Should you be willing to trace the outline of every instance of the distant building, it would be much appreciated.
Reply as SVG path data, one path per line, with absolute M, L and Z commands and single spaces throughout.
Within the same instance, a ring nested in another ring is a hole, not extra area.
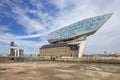
M 15 49 L 14 48 L 10 48 L 10 55 L 14 56 L 15 54 Z M 10 47 L 14 47 L 15 46 L 14 42 L 10 42 Z
M 10 42 L 10 52 L 9 56 L 20 57 L 18 56 L 23 56 L 24 54 L 24 48 L 16 45 L 15 44 L 14 42 Z
M 111 14 L 105 14 L 107 15 L 103 15 L 99 16 L 86 19 L 85 19 L 81 21 L 79 21 L 75 23 L 62 28 L 52 32 L 48 35 L 48 42 L 51 43 L 47 45 L 43 45 L 40 49 L 40 56 L 61 56 L 76 57 L 82 57 L 83 53 L 86 43 L 86 38 L 91 35 L 93 35 L 107 20 L 113 15 Z

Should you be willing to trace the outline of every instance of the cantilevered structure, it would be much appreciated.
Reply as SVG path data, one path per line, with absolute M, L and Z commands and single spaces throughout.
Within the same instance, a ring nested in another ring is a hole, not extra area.
M 109 14 L 103 15 L 95 17 L 89 18 L 79 21 L 75 23 L 62 28 L 52 32 L 48 35 L 48 42 L 50 43 L 49 45 L 45 45 L 41 47 L 41 49 L 44 48 L 48 49 L 47 48 L 47 46 L 51 46 L 60 43 L 58 44 L 63 43 L 61 44 L 65 43 L 69 45 L 76 45 L 80 46 L 78 48 L 78 57 L 81 57 L 84 49 L 85 48 L 86 40 L 87 37 L 93 34 L 112 16 L 112 13 Z

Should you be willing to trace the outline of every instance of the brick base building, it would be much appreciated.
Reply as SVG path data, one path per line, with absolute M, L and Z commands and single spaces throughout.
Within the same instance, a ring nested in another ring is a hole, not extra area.
M 78 46 L 76 45 L 70 45 L 66 43 L 58 43 L 60 44 L 55 44 L 43 45 L 40 49 L 40 56 L 45 56 L 58 57 L 77 57 L 78 55 Z

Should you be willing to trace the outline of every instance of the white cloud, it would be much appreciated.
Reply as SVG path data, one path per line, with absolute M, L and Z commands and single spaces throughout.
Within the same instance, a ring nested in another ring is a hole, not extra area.
M 49 2 L 53 4 L 60 9 L 62 9 L 62 10 L 69 5 L 67 5 L 68 1 L 69 0 L 50 0 Z
M 13 17 L 16 21 L 17 19 L 17 21 L 20 25 L 24 25 L 22 26 L 26 29 L 26 33 L 30 34 L 34 32 L 42 32 L 46 30 L 44 26 L 41 24 L 39 23 L 41 22 L 36 19 L 33 19 L 28 16 L 27 14 L 27 10 L 29 10 L 29 8 L 28 7 L 24 8 L 24 9 L 20 7 L 14 3 L 13 3 L 10 1 L 8 1 L 8 5 L 11 7 L 12 11 L 15 15 L 13 15 Z M 40 9 L 41 4 L 39 2 L 36 6 L 38 6 L 36 7 Z M 35 2 L 35 1 L 31 1 L 33 5 Z
M 42 37 L 46 37 L 48 33 L 42 33 L 44 34 L 40 33 L 42 34 L 36 34 L 28 35 L 18 36 L 16 37 L 20 39 L 31 38 L 36 38 L 39 37 L 37 38 Z
M 43 7 L 40 1 L 41 0 L 29 0 L 31 4 L 37 8 L 37 10 L 41 10 L 42 6 Z
M 45 27 L 40 24 L 41 23 L 33 19 L 31 19 L 27 16 L 23 15 L 19 15 L 19 17 L 17 17 L 18 23 L 22 25 L 26 28 L 28 34 L 29 33 L 37 32 L 41 32 L 45 31 Z

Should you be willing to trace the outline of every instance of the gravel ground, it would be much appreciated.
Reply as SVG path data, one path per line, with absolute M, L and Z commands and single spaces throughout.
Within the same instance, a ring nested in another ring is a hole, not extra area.
M 64 62 L 56 62 L 48 61 L 44 61 L 42 62 L 36 62 L 20 63 L 0 63 L 0 80 L 120 80 L 120 69 L 119 65 L 111 65 L 101 64 L 103 65 L 99 64 L 86 64 L 80 63 Z

